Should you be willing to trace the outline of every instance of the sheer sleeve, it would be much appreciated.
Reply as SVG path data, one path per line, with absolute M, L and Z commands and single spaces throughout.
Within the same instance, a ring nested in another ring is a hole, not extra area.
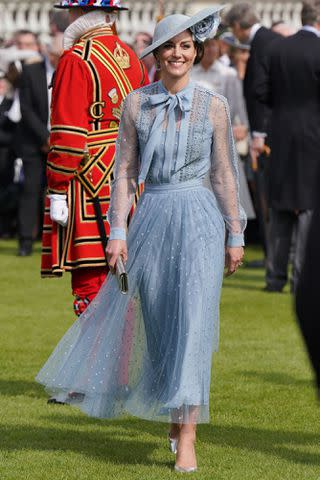
M 213 126 L 213 142 L 211 168 L 210 176 L 212 188 L 218 202 L 219 208 L 225 221 L 228 234 L 227 245 L 233 247 L 244 245 L 244 237 L 243 233 L 246 226 L 246 215 L 240 204 L 239 197 L 238 164 L 238 160 L 233 137 L 228 104 L 224 98 L 216 96 L 212 98 L 209 115 Z
M 135 125 L 135 120 L 137 116 L 139 94 L 131 94 L 125 99 L 121 119 L 119 133 L 117 140 L 114 173 L 114 179 L 112 185 L 110 207 L 108 213 L 108 219 L 111 227 L 109 239 L 117 239 L 126 240 L 126 234 L 127 220 L 134 198 L 137 186 L 139 165 L 139 154 L 137 133 Z

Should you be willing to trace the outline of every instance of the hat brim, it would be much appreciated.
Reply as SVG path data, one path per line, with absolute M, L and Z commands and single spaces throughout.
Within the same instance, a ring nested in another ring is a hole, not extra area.
M 65 9 L 80 8 L 84 10 L 102 9 L 106 11 L 110 11 L 129 10 L 129 8 L 125 7 L 112 7 L 92 6 L 70 6 L 66 5 L 64 6 L 57 4 L 53 6 L 53 7 L 57 9 Z
M 234 48 L 237 48 L 243 50 L 249 51 L 251 47 L 249 46 L 251 45 L 244 44 L 239 42 L 239 43 L 235 41 L 230 38 L 226 37 L 224 38 L 223 36 L 219 39 L 228 45 Z
M 153 43 L 144 50 L 143 51 L 140 56 L 140 59 L 142 59 L 151 53 L 162 45 L 169 40 L 178 35 L 184 31 L 189 29 L 206 18 L 217 13 L 223 9 L 226 5 L 220 5 L 213 7 L 208 7 L 202 10 L 193 16 L 188 20 L 176 28 L 177 29 L 172 30 Z

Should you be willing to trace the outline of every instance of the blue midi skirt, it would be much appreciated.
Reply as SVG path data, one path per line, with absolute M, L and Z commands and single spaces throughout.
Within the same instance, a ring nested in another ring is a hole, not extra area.
M 147 185 L 140 199 L 128 232 L 128 256 L 127 269 L 129 280 L 129 294 L 120 293 L 116 277 L 109 274 L 98 295 L 63 337 L 36 378 L 57 400 L 76 405 L 88 415 L 103 418 L 111 418 L 129 414 L 148 420 L 203 423 L 209 421 L 209 400 L 212 353 L 217 350 L 219 337 L 219 307 L 224 265 L 225 228 L 223 219 L 212 191 L 202 185 L 201 179 L 177 184 Z

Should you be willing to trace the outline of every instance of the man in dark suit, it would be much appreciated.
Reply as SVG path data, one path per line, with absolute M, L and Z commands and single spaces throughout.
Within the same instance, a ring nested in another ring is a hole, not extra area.
M 316 193 L 315 206 L 309 231 L 305 255 L 304 262 L 296 293 L 296 310 L 301 331 L 306 344 L 309 357 L 315 373 L 315 380 L 319 401 L 320 399 L 320 313 L 319 290 L 320 252 L 319 244 L 320 228 L 320 189 L 317 188 Z M 320 168 L 319 168 L 317 180 L 317 185 L 319 185 L 320 179 Z
M 242 43 L 246 43 L 250 44 L 250 55 L 247 66 L 244 82 L 244 93 L 248 115 L 251 134 L 251 146 L 250 151 L 253 169 L 256 173 L 256 205 L 262 242 L 266 254 L 267 246 L 267 234 L 266 230 L 267 214 L 267 204 L 265 192 L 265 166 L 267 148 L 266 149 L 268 128 L 270 117 L 270 111 L 267 105 L 262 105 L 256 100 L 254 93 L 254 87 L 255 83 L 261 74 L 262 64 L 264 59 L 268 54 L 268 49 L 272 42 L 282 37 L 273 31 L 262 26 L 252 4 L 245 2 L 234 4 L 224 18 L 225 23 L 230 26 L 235 37 Z
M 14 227 L 13 219 L 16 208 L 17 188 L 13 185 L 14 175 L 14 161 L 15 159 L 13 147 L 13 141 L 15 126 L 9 119 L 7 114 L 11 107 L 13 102 L 9 84 L 6 78 L 5 73 L 0 70 L 0 237 L 12 235 Z
M 263 71 L 255 86 L 256 99 L 272 109 L 271 123 L 271 152 L 269 178 L 270 231 L 266 281 L 266 290 L 281 292 L 287 280 L 288 260 L 293 230 L 296 234 L 291 289 L 295 291 L 302 266 L 307 234 L 314 204 L 314 194 L 316 174 L 320 160 L 320 4 L 320 0 L 314 0 L 303 3 L 301 16 L 303 28 L 294 35 L 273 43 L 270 48 L 268 57 L 264 59 Z
M 48 88 L 61 51 L 61 47 L 58 55 L 56 40 L 54 40 L 54 50 L 50 46 L 48 58 L 28 62 L 24 65 L 19 85 L 20 105 L 22 118 L 19 128 L 20 155 L 23 161 L 24 181 L 19 204 L 19 256 L 26 256 L 31 254 L 34 235 L 40 218 L 40 208 L 44 186 L 46 159 L 49 148 L 49 116 L 50 92 Z

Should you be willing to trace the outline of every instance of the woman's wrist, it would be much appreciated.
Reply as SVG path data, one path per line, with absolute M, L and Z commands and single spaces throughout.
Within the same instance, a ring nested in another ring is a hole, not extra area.
M 234 234 L 228 233 L 228 235 L 226 245 L 228 247 L 242 247 L 245 245 L 244 236 L 243 234 Z
M 118 227 L 114 227 L 110 229 L 109 241 L 110 240 L 121 240 L 126 241 L 126 230 L 123 228 Z

